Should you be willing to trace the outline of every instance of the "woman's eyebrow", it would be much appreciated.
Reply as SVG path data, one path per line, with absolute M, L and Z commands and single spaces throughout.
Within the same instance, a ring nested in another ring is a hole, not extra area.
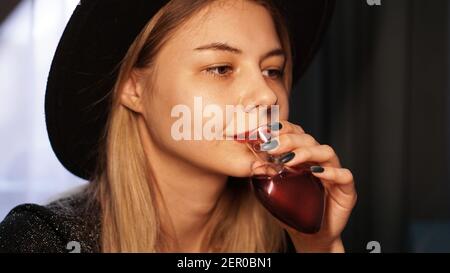
M 219 51 L 224 51 L 229 52 L 235 54 L 242 54 L 242 50 L 231 46 L 226 43 L 215 42 L 217 43 L 213 43 L 201 46 L 194 49 L 196 51 L 212 50 Z M 262 56 L 262 60 L 266 59 L 270 57 L 277 56 L 286 57 L 284 50 L 280 48 L 277 48 L 270 51 Z
M 195 48 L 195 50 L 199 51 L 208 50 L 225 51 L 230 52 L 234 54 L 242 54 L 242 50 L 235 48 L 225 43 L 215 42 L 217 43 L 213 43 L 202 46 Z

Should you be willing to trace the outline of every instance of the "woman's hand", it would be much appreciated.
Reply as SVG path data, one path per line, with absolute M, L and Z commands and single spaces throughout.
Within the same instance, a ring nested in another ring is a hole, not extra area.
M 352 210 L 356 203 L 357 195 L 351 171 L 341 167 L 339 160 L 333 149 L 327 145 L 321 145 L 311 136 L 305 133 L 303 129 L 299 126 L 285 121 L 281 121 L 279 126 L 280 130 L 272 130 L 272 142 L 277 141 L 278 145 L 267 153 L 277 156 L 293 152 L 296 156 L 289 156 L 290 161 L 284 164 L 287 166 L 295 166 L 302 163 L 309 162 L 315 162 L 323 168 L 317 168 L 313 174 L 321 180 L 326 192 L 326 204 L 323 222 L 321 230 L 315 234 L 305 234 L 297 231 L 278 221 L 288 232 L 296 248 L 297 252 L 344 252 L 344 248 L 341 240 L 341 234 L 346 225 Z

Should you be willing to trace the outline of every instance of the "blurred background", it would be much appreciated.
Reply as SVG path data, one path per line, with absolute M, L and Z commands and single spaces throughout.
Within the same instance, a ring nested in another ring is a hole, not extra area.
M 342 165 L 353 170 L 357 185 L 359 200 L 344 234 L 344 242 L 349 252 L 370 252 L 366 248 L 369 241 L 379 242 L 382 252 L 450 252 L 450 119 L 449 41 L 450 37 L 450 3 L 445 0 L 337 0 L 337 6 L 333 21 L 318 56 L 306 75 L 296 84 L 291 101 L 291 121 L 301 125 L 320 142 L 332 145 L 340 157 Z M 44 203 L 60 193 L 86 183 L 67 172 L 56 159 L 49 144 L 45 128 L 44 101 L 46 80 L 52 58 L 62 32 L 78 0 L 0 0 L 0 220 L 16 205 L 27 202 Z
M 79 0 L 0 0 L 0 153 L 0 216 L 1 220 L 16 205 L 27 202 L 44 203 L 55 196 L 69 189 L 80 185 L 80 180 L 65 170 L 54 155 L 48 140 L 45 124 L 44 105 L 45 87 L 50 66 L 57 44 L 66 24 Z
M 338 0 L 337 9 L 325 43 L 315 63 L 298 85 L 292 103 L 292 119 L 302 125 L 322 142 L 334 147 L 343 164 L 352 170 L 356 179 L 359 201 L 344 236 L 347 248 L 351 251 L 364 252 L 368 241 L 379 241 L 382 252 L 450 252 L 450 231 L 449 122 L 450 113 L 449 66 L 449 40 L 450 10 L 449 1 L 443 0 L 424 1 L 420 0 L 382 0 L 379 5 L 369 6 L 365 0 Z

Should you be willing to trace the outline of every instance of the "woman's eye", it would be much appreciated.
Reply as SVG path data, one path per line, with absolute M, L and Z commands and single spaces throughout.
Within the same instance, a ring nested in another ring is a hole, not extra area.
M 215 77 L 224 78 L 229 76 L 229 74 L 233 72 L 233 68 L 230 66 L 218 66 L 214 67 L 211 67 L 206 69 L 206 73 L 210 74 Z M 282 78 L 283 74 L 283 71 L 278 69 L 268 69 L 263 71 L 263 75 L 266 77 L 273 79 L 278 79 Z
M 263 74 L 267 77 L 274 79 L 278 79 L 282 77 L 283 76 L 283 72 L 282 70 L 274 69 L 268 69 L 264 71 Z M 264 73 L 267 72 L 269 73 Z
M 230 66 L 219 66 L 215 67 L 207 68 L 206 71 L 207 73 L 211 74 L 216 77 L 226 77 L 230 70 L 231 71 L 232 71 L 232 67 Z

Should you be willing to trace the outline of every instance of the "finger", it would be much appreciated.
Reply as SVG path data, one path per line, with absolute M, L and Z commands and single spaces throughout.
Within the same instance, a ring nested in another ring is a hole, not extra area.
M 355 191 L 354 184 L 354 178 L 352 172 L 348 169 L 344 168 L 326 167 L 316 166 L 312 166 L 312 174 L 318 178 L 323 182 L 332 185 L 339 185 L 342 191 L 347 194 L 351 194 Z
M 278 172 L 268 164 L 265 162 L 257 161 L 253 163 L 251 169 L 251 176 L 275 176 Z
M 271 143 L 261 145 L 261 149 L 268 152 L 270 154 L 275 155 L 279 155 L 293 150 L 302 147 L 316 146 L 320 144 L 310 135 L 305 133 L 301 134 L 284 134 L 277 137 L 272 138 Z
M 270 125 L 271 133 L 274 136 L 276 136 L 284 134 L 304 134 L 305 132 L 301 126 L 291 123 L 287 121 L 283 120 L 284 121 L 275 122 Z
M 344 185 L 353 183 L 353 176 L 350 170 L 348 169 L 342 168 L 328 167 L 314 166 L 311 168 L 315 170 L 311 172 L 317 177 L 326 180 L 332 183 Z
M 340 163 L 338 158 L 333 148 L 328 145 L 317 145 L 315 146 L 305 147 L 301 147 L 296 149 L 292 151 L 295 155 L 289 162 L 285 162 L 287 166 L 293 166 L 304 163 L 309 162 L 313 162 L 318 164 L 322 166 L 331 167 L 340 167 Z

